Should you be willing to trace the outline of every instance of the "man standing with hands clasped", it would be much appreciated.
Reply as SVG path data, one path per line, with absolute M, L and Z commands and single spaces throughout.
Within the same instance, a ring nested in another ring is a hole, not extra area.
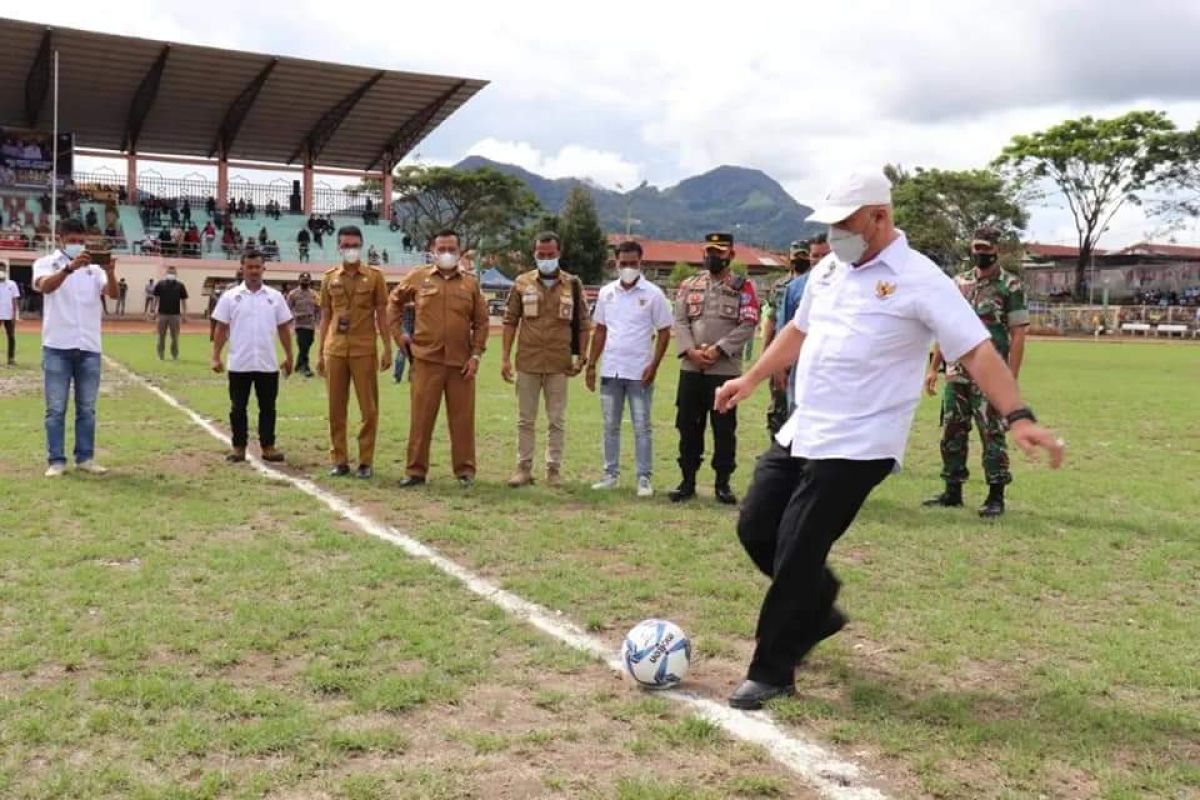
M 285 455 L 275 448 L 276 407 L 280 369 L 277 362 L 275 343 L 277 336 L 282 344 L 285 355 L 282 371 L 284 378 L 290 376 L 293 366 L 291 323 L 293 317 L 281 293 L 263 284 L 264 258 L 260 252 L 252 250 L 244 253 L 241 260 L 244 282 L 223 293 L 212 315 L 216 323 L 211 364 L 213 371 L 219 373 L 223 370 L 221 354 L 227 339 L 230 345 L 228 384 L 231 403 L 230 420 L 233 450 L 225 459 L 233 464 L 245 461 L 248 438 L 247 410 L 250 392 L 253 387 L 259 409 L 258 433 L 263 461 L 282 462 Z
M 745 376 L 726 382 L 717 392 L 715 409 L 726 412 L 750 396 L 758 384 L 793 364 L 796 408 L 769 451 L 760 458 L 738 522 L 738 536 L 754 564 L 771 580 L 758 617 L 755 649 L 746 679 L 730 698 L 731 707 L 755 710 L 772 698 L 794 694 L 794 669 L 813 647 L 842 628 L 847 619 L 834 604 L 840 583 L 825 563 L 833 543 L 846 531 L 873 488 L 899 468 L 920 396 L 930 344 L 936 340 L 946 359 L 961 363 L 1005 421 L 1014 441 L 1030 456 L 1047 450 L 1052 468 L 1061 465 L 1065 444 L 1042 426 L 1022 400 L 1011 372 L 992 344 L 990 335 L 956 285 L 933 262 L 910 247 L 903 232 L 894 228 L 889 181 L 876 169 L 850 174 L 839 181 L 808 220 L 828 224 L 832 254 L 814 266 L 795 318 L 783 325 L 769 349 Z
M 347 417 L 350 388 L 354 387 L 362 420 L 358 435 L 359 461 L 357 477 L 364 480 L 372 477 L 378 417 L 378 372 L 386 370 L 392 365 L 392 353 L 387 324 L 387 290 L 384 276 L 379 269 L 365 265 L 361 260 L 363 239 L 360 228 L 346 225 L 337 231 L 337 242 L 343 264 L 324 273 L 320 296 L 319 321 L 320 335 L 317 371 L 327 382 L 332 468 L 329 476 L 342 477 L 350 474 L 347 446 Z M 377 340 L 382 340 L 382 350 L 377 349 Z
M 561 485 L 561 467 L 565 441 L 565 416 L 570 378 L 579 374 L 586 362 L 584 350 L 590 322 L 581 280 L 559 267 L 560 240 L 557 234 L 548 231 L 536 235 L 534 245 L 535 269 L 518 276 L 509 294 L 504 316 L 501 376 L 507 383 L 514 383 L 512 348 L 517 343 L 515 384 L 518 401 L 518 454 L 516 470 L 507 482 L 510 487 L 519 488 L 532 484 L 536 421 L 539 402 L 544 396 L 548 420 L 548 441 L 546 453 L 547 486 Z
M 592 487 L 597 490 L 612 490 L 619 484 L 620 464 L 621 422 L 627 398 L 634 432 L 637 474 L 637 495 L 644 498 L 653 496 L 652 475 L 653 449 L 651 416 L 654 385 L 659 367 L 669 345 L 673 316 L 670 304 L 662 290 L 644 277 L 642 270 L 642 246 L 634 240 L 617 245 L 616 254 L 619 279 L 602 288 L 597 299 L 594 317 L 595 326 L 586 376 L 587 388 L 594 392 L 596 387 L 597 365 L 603 356 L 600 393 L 604 423 L 603 448 L 606 475 Z

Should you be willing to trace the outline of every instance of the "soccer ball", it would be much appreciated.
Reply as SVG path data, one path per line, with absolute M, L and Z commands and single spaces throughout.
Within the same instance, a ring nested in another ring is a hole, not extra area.
M 683 630 L 673 623 L 665 620 L 649 619 L 640 623 L 630 630 L 625 639 L 622 656 L 627 672 L 643 687 L 657 689 L 675 686 L 684 679 L 690 666 L 691 654 L 691 644 Z

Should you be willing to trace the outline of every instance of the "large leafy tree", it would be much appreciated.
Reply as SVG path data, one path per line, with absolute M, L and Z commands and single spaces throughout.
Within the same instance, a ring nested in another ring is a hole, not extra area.
M 394 180 L 395 203 L 407 229 L 422 243 L 439 229 L 452 228 L 460 233 L 464 250 L 479 248 L 481 243 L 489 245 L 510 240 L 514 232 L 522 229 L 541 210 L 537 199 L 521 180 L 490 168 L 463 170 L 441 167 L 407 166 L 396 169 Z
M 600 225 L 592 196 L 583 186 L 576 186 L 571 190 L 561 214 L 562 260 L 565 268 L 577 274 L 585 284 L 596 284 L 602 282 L 608 255 L 607 237 Z
M 1018 185 L 990 169 L 955 171 L 920 168 L 910 171 L 898 166 L 888 165 L 884 171 L 893 185 L 893 205 L 897 225 L 905 231 L 912 246 L 928 256 L 948 271 L 953 271 L 967 258 L 969 243 L 976 229 L 985 224 L 999 228 L 1007 241 L 1015 244 L 1028 221 L 1024 194 Z
M 1065 198 L 1077 229 L 1079 253 L 1076 268 L 1076 296 L 1082 300 L 1085 274 L 1097 245 L 1115 215 L 1128 204 L 1140 204 L 1144 193 L 1167 180 L 1175 173 L 1183 152 L 1184 142 L 1172 121 L 1161 111 L 1133 111 L 1113 119 L 1098 119 L 1088 116 L 1062 122 L 1044 131 L 1014 137 L 992 165 L 1006 170 L 1017 179 L 1034 182 L 1051 182 Z

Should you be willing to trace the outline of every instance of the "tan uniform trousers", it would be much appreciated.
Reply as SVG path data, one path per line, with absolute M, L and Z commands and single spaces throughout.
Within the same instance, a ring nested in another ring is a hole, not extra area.
M 557 470 L 561 467 L 565 437 L 565 416 L 568 394 L 568 376 L 564 374 L 543 374 L 522 372 L 518 371 L 516 385 L 518 400 L 518 467 L 527 470 L 531 469 L 534 456 L 536 434 L 535 430 L 539 401 L 544 394 L 548 423 L 548 438 L 546 454 L 546 463 L 548 468 Z
M 378 356 L 373 355 L 346 357 L 325 355 L 332 464 L 350 464 L 347 449 L 347 419 L 350 387 L 353 383 L 361 417 L 361 423 L 358 434 L 359 463 L 370 467 L 373 463 L 378 423 Z
M 429 467 L 431 439 L 443 396 L 446 404 L 454 477 L 474 477 L 476 472 L 475 415 L 476 380 L 464 379 L 461 366 L 451 366 L 415 358 L 412 364 L 410 391 L 411 395 L 410 426 L 407 455 L 407 475 L 415 477 L 426 477 Z

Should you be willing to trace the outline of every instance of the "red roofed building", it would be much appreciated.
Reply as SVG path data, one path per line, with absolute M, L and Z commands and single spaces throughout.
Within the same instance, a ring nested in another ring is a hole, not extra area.
M 697 270 L 703 268 L 703 241 L 687 242 L 648 239 L 636 236 L 629 237 L 623 234 L 609 234 L 609 245 L 614 247 L 620 243 L 631 239 L 638 242 L 643 248 L 643 263 L 646 274 L 654 281 L 663 285 L 677 264 L 682 262 Z M 734 241 L 734 262 L 746 264 L 750 278 L 763 278 L 769 275 L 775 275 L 787 268 L 787 256 Z

